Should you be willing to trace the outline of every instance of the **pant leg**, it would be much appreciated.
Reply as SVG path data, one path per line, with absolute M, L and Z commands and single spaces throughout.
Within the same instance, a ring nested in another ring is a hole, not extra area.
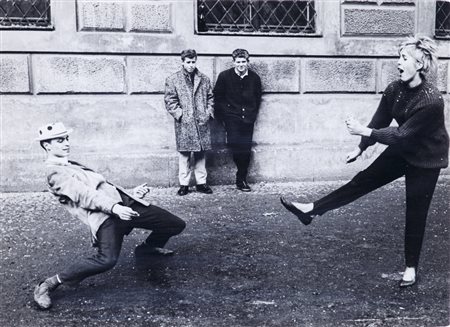
M 196 180 L 196 184 L 206 184 L 207 179 L 206 160 L 205 151 L 201 151 L 197 152 L 193 152 L 195 164 L 194 165 L 194 175 Z
M 427 169 L 415 167 L 409 165 L 407 168 L 405 181 L 406 185 L 406 214 L 405 237 L 405 262 L 407 267 L 418 267 L 419 259 L 423 241 L 428 211 L 433 195 L 439 174 L 440 169 Z
M 190 161 L 191 152 L 179 152 L 179 182 L 181 186 L 188 186 L 190 181 L 191 176 Z
M 246 179 L 248 172 L 248 168 L 250 163 L 253 132 L 254 124 L 248 124 L 244 123 L 237 119 L 228 119 L 225 123 L 225 127 L 227 134 L 227 144 L 231 151 L 233 156 L 233 160 L 237 168 L 237 172 L 236 177 L 237 181 L 241 181 Z
M 359 173 L 348 183 L 315 202 L 312 214 L 316 214 L 321 215 L 330 210 L 335 209 L 352 202 L 362 196 L 393 181 L 398 178 L 404 175 L 406 170 L 406 161 L 400 156 L 392 151 L 388 148 L 367 168 Z
M 251 149 L 253 140 L 253 136 L 254 124 L 249 124 L 244 123 L 241 125 L 239 149 L 240 163 L 240 167 L 238 167 L 237 178 L 239 180 L 247 180 L 248 171 L 251 159 L 251 153 L 252 155 Z
M 186 224 L 183 220 L 169 212 L 168 211 L 153 205 L 147 207 L 137 203 L 131 205 L 132 209 L 138 212 L 140 216 L 129 221 L 130 226 L 134 228 L 140 228 L 152 230 L 151 234 L 148 237 L 145 242 L 146 243 L 151 246 L 158 247 L 163 247 L 171 237 L 180 233 L 184 230 Z
M 228 148 L 231 150 L 233 160 L 237 168 L 240 164 L 239 160 L 239 156 L 237 156 L 238 150 L 238 142 L 239 138 L 238 127 L 237 121 L 230 118 L 226 118 L 228 119 L 224 120 L 226 133 L 226 140 Z
M 97 233 L 98 246 L 96 255 L 85 258 L 79 259 L 74 259 L 74 263 L 58 275 L 62 283 L 77 283 L 88 277 L 104 272 L 114 267 L 117 262 L 120 253 L 124 235 L 118 218 L 114 217 L 110 217 L 101 225 Z

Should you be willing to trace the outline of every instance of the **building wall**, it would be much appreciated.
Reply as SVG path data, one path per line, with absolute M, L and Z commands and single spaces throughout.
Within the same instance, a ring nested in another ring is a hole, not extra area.
M 249 181 L 280 181 L 334 179 L 347 178 L 366 166 L 383 147 L 375 146 L 364 154 L 363 159 L 349 165 L 344 164 L 346 153 L 356 146 L 360 139 L 347 134 L 344 122 L 345 117 L 353 116 L 367 122 L 375 110 L 386 85 L 397 77 L 396 64 L 397 48 L 404 36 L 417 33 L 433 36 L 434 1 L 390 0 L 316 1 L 318 16 L 318 35 L 308 37 L 195 35 L 195 0 L 169 1 L 71 1 L 52 2 L 52 18 L 54 29 L 45 31 L 7 30 L 0 31 L 1 59 L 0 95 L 1 105 L 1 191 L 33 191 L 46 189 L 42 172 L 44 153 L 34 140 L 38 127 L 48 122 L 61 121 L 74 129 L 71 139 L 73 158 L 102 171 L 113 180 L 127 186 L 146 181 L 153 185 L 169 186 L 177 184 L 177 158 L 172 117 L 165 112 L 163 97 L 165 77 L 180 68 L 179 52 L 186 48 L 195 48 L 199 54 L 198 68 L 215 81 L 219 72 L 231 66 L 231 51 L 244 46 L 251 54 L 251 65 L 262 77 L 264 93 L 254 137 L 254 158 L 251 169 Z M 214 147 L 208 158 L 209 178 L 212 184 L 234 182 L 234 168 L 224 144 L 224 131 L 215 121 L 212 126 Z M 450 41 L 440 40 L 439 44 L 439 73 L 434 78 L 446 101 L 447 123 L 449 127 L 450 87 Z

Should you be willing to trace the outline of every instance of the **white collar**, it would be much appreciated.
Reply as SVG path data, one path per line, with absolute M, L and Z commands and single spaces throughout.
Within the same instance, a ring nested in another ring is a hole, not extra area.
M 70 162 L 69 162 L 67 157 L 57 157 L 51 156 L 50 158 L 49 156 L 45 162 L 45 163 L 49 165 L 57 165 L 66 166 L 70 165 Z
M 244 73 L 246 74 L 240 75 L 236 68 L 234 70 L 237 75 L 242 79 L 247 76 L 248 76 L 248 68 L 247 71 Z

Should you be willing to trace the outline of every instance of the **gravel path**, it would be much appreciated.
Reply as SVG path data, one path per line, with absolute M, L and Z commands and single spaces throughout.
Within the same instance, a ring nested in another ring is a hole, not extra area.
M 232 326 L 326 326 L 449 326 L 449 179 L 441 178 L 432 203 L 421 261 L 419 285 L 407 290 L 400 290 L 397 285 L 403 265 L 404 183 L 400 181 L 376 191 L 345 207 L 326 214 L 305 227 L 279 204 L 279 194 L 307 201 L 327 193 L 343 182 L 319 182 L 252 185 L 253 193 L 240 193 L 231 186 L 215 186 L 213 195 L 191 193 L 184 197 L 175 196 L 176 188 L 152 189 L 149 198 L 153 203 L 169 210 L 186 220 L 187 227 L 183 234 L 173 238 L 167 246 L 177 253 L 170 258 L 136 261 L 133 254 L 134 247 L 145 238 L 146 231 L 135 230 L 126 238 L 120 260 L 113 270 L 86 280 L 75 288 L 62 286 L 53 294 L 54 306 L 50 311 L 38 311 L 32 300 L 32 291 L 37 281 L 57 272 L 76 258 L 91 253 L 88 228 L 69 216 L 50 193 L 1 193 L 1 271 L 2 287 L 0 326 L 188 326 L 197 327 Z

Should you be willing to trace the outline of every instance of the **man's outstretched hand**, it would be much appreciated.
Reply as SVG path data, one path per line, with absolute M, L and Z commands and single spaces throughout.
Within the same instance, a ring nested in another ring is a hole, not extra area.
M 140 185 L 135 187 L 133 190 L 133 195 L 138 198 L 142 199 L 150 190 L 146 183 Z
M 139 215 L 140 214 L 129 207 L 118 204 L 117 204 L 113 206 L 112 211 L 115 214 L 121 219 L 124 220 L 131 220 L 135 217 L 138 217 Z

